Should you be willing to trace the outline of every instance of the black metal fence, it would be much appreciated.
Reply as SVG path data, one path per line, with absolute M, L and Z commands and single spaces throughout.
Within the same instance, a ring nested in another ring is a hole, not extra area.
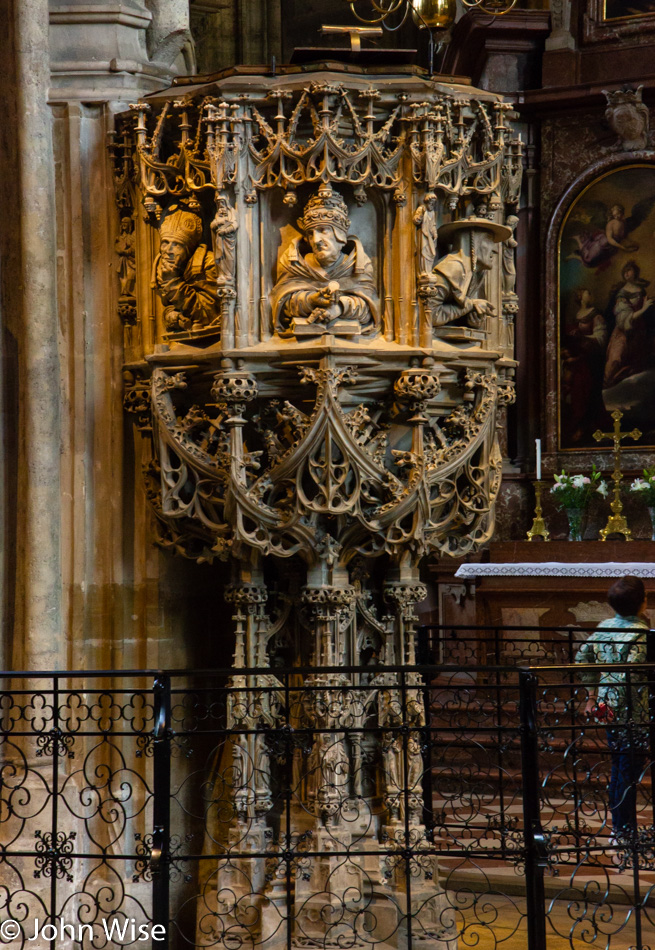
M 581 644 L 596 627 L 596 623 L 591 622 L 584 626 L 550 626 L 536 627 L 504 625 L 486 626 L 424 625 L 419 628 L 417 656 L 420 663 L 426 665 L 464 666 L 469 665 L 508 667 L 554 666 L 573 664 Z M 646 631 L 647 661 L 655 663 L 655 631 Z M 618 638 L 615 642 L 620 647 L 623 642 Z M 625 640 L 627 646 L 632 641 Z
M 644 950 L 655 945 L 655 837 L 652 792 L 652 728 L 644 707 L 653 693 L 654 664 L 596 668 L 613 676 L 621 700 L 609 720 L 598 703 L 590 710 L 588 669 L 577 666 L 492 667 L 461 663 L 410 668 L 355 668 L 174 672 L 152 671 L 8 675 L 0 684 L 0 945 L 43 948 L 162 947 L 289 948 L 293 947 L 386 948 L 577 950 L 583 947 Z

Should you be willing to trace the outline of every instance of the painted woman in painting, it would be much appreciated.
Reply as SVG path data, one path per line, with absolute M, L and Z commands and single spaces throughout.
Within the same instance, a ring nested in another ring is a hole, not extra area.
M 576 325 L 572 332 L 585 341 L 587 350 L 596 354 L 603 352 L 607 341 L 607 325 L 603 316 L 594 304 L 591 290 L 584 288 L 576 292 L 576 300 L 578 307 L 575 317 Z
M 637 263 L 631 259 L 623 266 L 621 273 L 622 281 L 616 290 L 613 306 L 613 312 L 616 322 L 610 338 L 606 358 L 603 386 L 606 389 L 645 369 L 650 355 L 650 338 L 645 318 L 646 312 L 652 307 L 654 300 L 646 294 L 646 288 L 651 283 L 640 276 L 640 269 Z
M 561 347 L 563 395 L 567 409 L 565 424 L 568 443 L 577 444 L 590 437 L 592 432 L 600 423 L 598 412 L 602 404 L 600 400 L 608 332 L 606 321 L 603 315 L 594 304 L 591 291 L 585 287 L 575 292 L 574 299 L 577 306 L 574 325 L 568 327 Z

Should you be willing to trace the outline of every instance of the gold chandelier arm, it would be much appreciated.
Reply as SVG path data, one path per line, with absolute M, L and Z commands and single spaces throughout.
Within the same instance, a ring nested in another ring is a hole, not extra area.
M 370 0 L 373 6 L 376 11 L 386 15 L 391 15 L 397 11 L 402 6 L 404 2 L 408 2 L 411 6 L 411 0 L 385 0 Z
M 414 13 L 417 24 L 430 29 L 430 25 L 425 20 L 421 11 L 420 4 L 416 5 L 414 0 L 368 0 L 371 10 L 371 16 L 363 16 L 356 8 L 359 4 L 359 0 L 347 0 L 352 13 L 359 22 L 367 24 L 381 24 L 388 29 L 385 25 L 387 20 L 394 14 L 402 10 L 402 21 L 393 29 L 396 29 L 404 23 L 410 11 Z M 463 5 L 470 9 L 476 8 L 490 16 L 501 16 L 511 11 L 516 4 L 517 0 L 462 0 Z
M 469 8 L 476 8 L 491 16 L 501 16 L 511 11 L 518 0 L 511 0 L 507 3 L 503 3 L 502 0 L 491 0 L 490 6 L 487 6 L 485 0 L 462 0 L 463 5 Z
M 354 8 L 354 2 L 351 2 L 350 6 L 354 16 L 359 22 L 370 25 L 378 24 L 384 21 L 386 15 L 382 15 L 377 17 L 371 18 L 366 18 L 360 15 Z
M 406 3 L 405 17 L 411 4 L 408 0 L 389 0 L 388 4 L 379 0 L 369 0 L 374 11 L 380 15 L 369 18 L 363 16 L 354 8 L 358 0 L 350 0 L 350 7 L 353 14 L 359 22 L 367 24 L 374 24 L 383 23 L 388 17 L 392 15 Z

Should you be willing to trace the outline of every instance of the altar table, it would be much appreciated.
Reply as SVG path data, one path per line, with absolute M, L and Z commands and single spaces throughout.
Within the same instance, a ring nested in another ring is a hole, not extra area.
M 442 560 L 435 564 L 431 572 L 438 585 L 451 593 L 451 598 L 441 595 L 439 599 L 439 619 L 441 623 L 537 627 L 574 626 L 592 630 L 599 621 L 613 615 L 606 602 L 606 594 L 614 579 L 631 573 L 642 578 L 647 592 L 647 614 L 655 626 L 655 541 L 526 542 L 492 542 L 479 561 L 448 565 Z

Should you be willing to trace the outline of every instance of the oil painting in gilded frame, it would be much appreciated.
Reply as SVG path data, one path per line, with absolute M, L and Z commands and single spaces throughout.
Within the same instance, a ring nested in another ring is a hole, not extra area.
M 624 20 L 630 18 L 647 16 L 655 14 L 655 0 L 604 0 L 603 17 L 604 20 Z
M 655 164 L 640 163 L 613 168 L 590 183 L 572 203 L 561 225 L 558 246 L 558 360 L 559 450 L 599 449 L 593 438 L 594 430 L 611 428 L 610 412 L 618 408 L 625 414 L 622 429 L 640 428 L 643 434 L 639 447 L 655 446 Z

